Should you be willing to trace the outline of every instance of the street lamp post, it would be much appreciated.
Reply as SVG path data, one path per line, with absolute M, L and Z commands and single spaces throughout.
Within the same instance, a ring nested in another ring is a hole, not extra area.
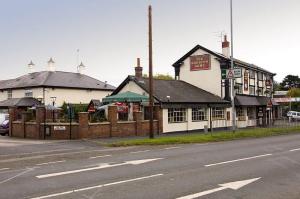
M 52 107 L 53 105 L 52 110 L 52 120 L 54 123 L 55 119 L 55 117 L 54 119 L 55 115 L 55 111 L 54 108 L 55 110 L 55 105 L 56 97 L 51 97 L 52 101 Z
M 235 96 L 235 92 L 234 85 L 235 79 L 234 76 L 231 80 L 231 97 L 232 115 L 232 129 L 234 133 L 236 129 L 236 117 L 235 104 L 234 100 Z M 231 57 L 230 55 L 231 61 L 231 69 L 233 72 L 234 68 L 233 53 L 233 25 L 232 8 L 232 0 L 230 0 L 230 15 L 231 37 Z

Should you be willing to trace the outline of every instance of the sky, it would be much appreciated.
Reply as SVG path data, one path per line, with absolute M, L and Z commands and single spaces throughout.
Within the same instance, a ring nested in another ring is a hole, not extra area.
M 35 71 L 46 70 L 48 60 L 52 56 L 56 64 L 56 70 L 63 71 L 76 72 L 78 62 L 82 61 L 86 68 L 85 73 L 102 81 L 106 81 L 110 84 L 117 86 L 130 74 L 134 74 L 134 68 L 136 64 L 136 58 L 140 57 L 144 72 L 148 72 L 148 45 L 147 8 L 151 3 L 153 11 L 153 61 L 154 73 L 160 73 L 174 75 L 173 63 L 191 49 L 198 44 L 214 51 L 221 52 L 221 33 L 230 34 L 230 19 L 229 0 L 0 0 L 0 23 L 1 27 L 0 42 L 0 58 L 1 66 L 0 79 L 14 78 L 29 72 L 27 65 L 31 59 L 35 65 Z M 233 0 L 233 31 L 234 57 L 264 68 L 277 74 L 274 80 L 281 81 L 287 74 L 300 75 L 299 55 L 300 51 L 300 0 Z

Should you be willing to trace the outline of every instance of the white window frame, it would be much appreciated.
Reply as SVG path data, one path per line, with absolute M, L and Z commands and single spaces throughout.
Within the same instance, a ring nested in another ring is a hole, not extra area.
M 186 108 L 169 108 L 168 111 L 168 123 L 183 123 L 187 122 L 187 112 Z
M 12 90 L 7 90 L 7 99 L 12 99 Z
M 207 121 L 207 108 L 202 107 L 198 107 L 196 108 L 192 108 L 192 122 L 205 121 Z
M 24 95 L 26 97 L 33 97 L 33 91 L 30 89 L 26 89 Z
M 255 86 L 250 85 L 249 88 L 249 95 L 255 95 Z
M 224 120 L 225 118 L 225 108 L 221 107 L 213 107 L 212 110 L 212 120 Z

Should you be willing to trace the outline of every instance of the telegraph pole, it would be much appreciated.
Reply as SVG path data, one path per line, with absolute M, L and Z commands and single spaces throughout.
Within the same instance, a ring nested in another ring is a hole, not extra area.
M 234 86 L 235 78 L 234 76 L 231 80 L 231 97 L 232 115 L 232 129 L 234 133 L 236 129 L 236 117 L 235 104 L 234 100 L 235 96 L 235 91 Z M 230 0 L 230 17 L 231 35 L 231 69 L 233 72 L 234 68 L 233 53 L 233 23 L 232 6 L 232 0 Z
M 153 129 L 154 131 L 153 124 L 153 84 L 152 63 L 153 65 L 152 60 L 152 8 L 150 4 L 148 8 L 149 28 L 149 109 L 150 117 L 149 138 L 152 139 L 154 138 L 154 134 Z

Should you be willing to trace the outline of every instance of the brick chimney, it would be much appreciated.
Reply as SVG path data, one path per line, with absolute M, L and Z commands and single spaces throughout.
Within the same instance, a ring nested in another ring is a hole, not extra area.
M 230 57 L 230 53 L 229 44 L 230 44 L 227 40 L 227 35 L 224 35 L 224 41 L 222 43 L 222 54 L 227 57 L 229 58 Z
M 143 74 L 143 69 L 140 65 L 140 58 L 137 58 L 137 66 L 135 68 L 135 76 L 137 79 L 141 79 Z

